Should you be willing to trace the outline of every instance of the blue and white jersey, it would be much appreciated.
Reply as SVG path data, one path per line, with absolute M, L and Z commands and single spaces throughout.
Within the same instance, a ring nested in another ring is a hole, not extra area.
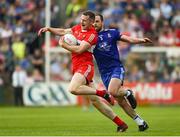
M 98 34 L 98 40 L 97 44 L 94 49 L 93 53 L 97 63 L 100 73 L 102 74 L 110 72 L 113 68 L 118 67 L 122 67 L 123 69 L 123 64 L 121 63 L 117 46 L 117 40 L 118 42 L 121 38 L 121 35 L 119 31 L 115 29 L 105 29 L 107 30 L 100 31 Z

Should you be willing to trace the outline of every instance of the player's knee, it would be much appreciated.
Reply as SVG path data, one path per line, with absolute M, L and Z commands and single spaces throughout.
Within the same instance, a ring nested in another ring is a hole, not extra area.
M 114 90 L 109 90 L 110 94 L 115 97 L 123 97 L 124 95 L 125 94 L 117 89 Z
M 112 91 L 114 90 L 110 91 L 109 91 L 112 96 L 116 97 L 117 95 L 116 91 Z
M 72 94 L 77 95 L 77 89 L 73 87 L 71 87 L 67 90 Z

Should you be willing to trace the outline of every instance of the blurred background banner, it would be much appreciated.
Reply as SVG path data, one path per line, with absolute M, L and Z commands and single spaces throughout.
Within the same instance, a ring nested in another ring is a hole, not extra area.
M 69 28 L 78 23 L 79 23 L 81 13 L 86 10 L 91 10 L 95 12 L 100 12 L 104 17 L 105 28 L 112 28 L 119 29 L 122 34 L 134 37 L 150 37 L 153 41 L 153 45 L 135 45 L 119 42 L 118 47 L 121 59 L 125 66 L 126 72 L 125 83 L 134 89 L 135 94 L 138 99 L 139 104 L 156 104 L 160 105 L 179 104 L 180 74 L 180 2 L 176 0 L 92 0 L 10 0 L 1 0 L 0 5 L 0 105 L 23 105 L 21 99 L 22 97 L 25 105 L 62 105 L 74 103 L 74 98 L 72 102 L 68 102 L 63 93 L 71 98 L 64 83 L 69 83 L 72 76 L 71 67 L 71 57 L 69 53 L 58 46 L 59 36 L 44 34 L 40 37 L 36 36 L 38 31 L 41 27 L 47 26 L 63 28 Z M 94 80 L 98 88 L 103 88 L 99 73 L 96 67 Z M 24 95 L 16 96 L 15 91 L 18 87 Z M 22 74 L 20 83 L 16 77 L 13 80 L 13 76 L 20 73 Z M 32 93 L 32 98 L 30 101 L 29 93 Z M 62 86 L 63 92 L 58 88 Z M 48 42 L 50 47 L 45 46 Z M 53 88 L 58 89 L 51 91 Z M 59 83 L 54 85 L 54 82 Z
M 68 87 L 68 83 L 61 82 L 63 83 L 52 83 L 48 85 L 45 83 L 37 83 L 29 85 L 26 85 L 24 88 L 23 97 L 24 101 L 24 105 L 31 106 L 59 106 L 76 105 L 77 103 L 77 97 L 68 92 L 67 87 Z
M 148 104 L 160 105 L 164 104 L 169 105 L 175 104 L 179 105 L 180 103 L 180 96 L 179 91 L 180 83 L 130 83 L 125 85 L 129 88 L 130 88 L 134 91 L 135 91 L 134 93 L 138 101 L 139 105 L 150 105 Z

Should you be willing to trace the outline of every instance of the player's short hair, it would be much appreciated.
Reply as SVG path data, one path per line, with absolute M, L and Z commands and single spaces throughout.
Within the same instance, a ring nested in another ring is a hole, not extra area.
M 89 10 L 82 13 L 84 14 L 82 15 L 89 16 L 90 19 L 94 21 L 95 20 L 95 16 L 94 12 L 93 12 Z
M 99 16 L 102 22 L 103 21 L 104 21 L 103 15 L 99 13 L 96 13 L 95 16 Z

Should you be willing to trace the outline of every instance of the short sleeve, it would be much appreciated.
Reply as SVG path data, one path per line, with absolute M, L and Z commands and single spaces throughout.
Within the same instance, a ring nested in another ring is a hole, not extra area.
M 78 26 L 76 25 L 71 28 L 71 29 L 74 34 L 75 29 L 76 30 Z
M 122 35 L 120 31 L 116 29 L 114 30 L 115 40 L 119 41 L 120 40 Z
M 97 34 L 98 33 L 90 33 L 92 34 L 87 34 L 84 40 L 85 41 L 91 44 L 91 46 L 96 44 L 97 42 L 97 37 L 98 39 Z

